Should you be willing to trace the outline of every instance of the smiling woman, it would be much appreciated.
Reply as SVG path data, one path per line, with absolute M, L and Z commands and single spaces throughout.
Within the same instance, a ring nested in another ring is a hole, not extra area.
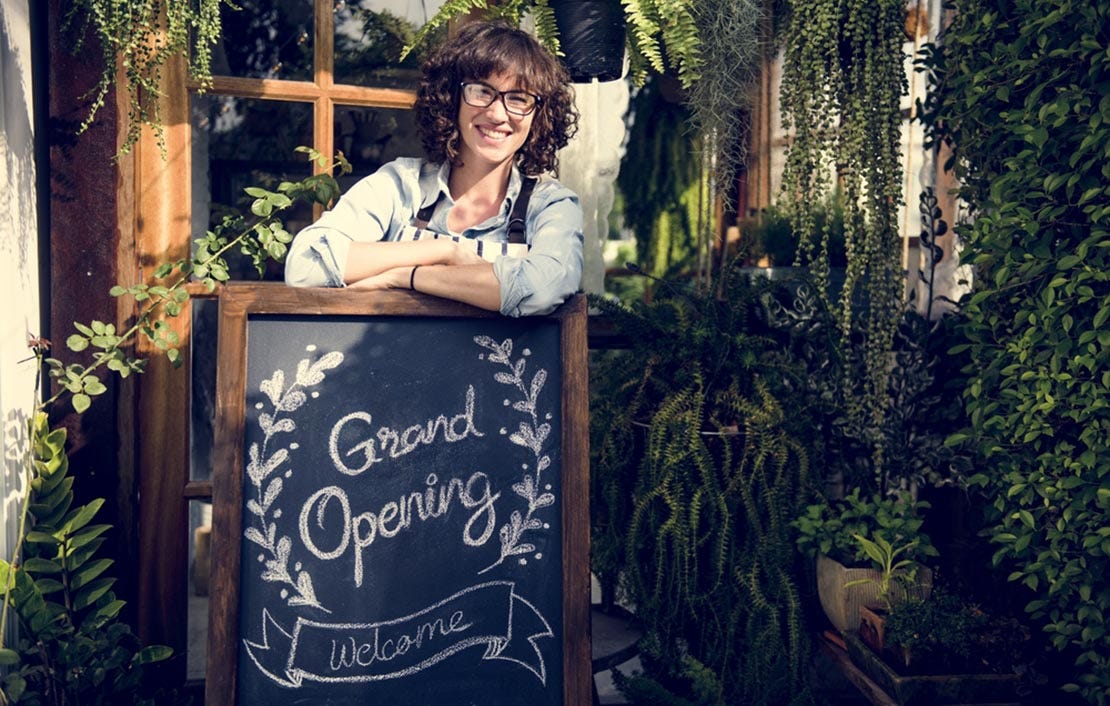
M 556 151 L 567 144 L 577 125 L 566 71 L 532 36 L 508 24 L 471 23 L 440 47 L 424 65 L 416 108 L 426 159 L 402 158 L 389 163 L 354 186 L 328 214 L 298 234 L 286 262 L 286 283 L 295 286 L 347 286 L 369 289 L 408 289 L 460 301 L 511 316 L 549 313 L 578 288 L 582 266 L 582 213 L 577 196 L 548 174 L 557 168 Z

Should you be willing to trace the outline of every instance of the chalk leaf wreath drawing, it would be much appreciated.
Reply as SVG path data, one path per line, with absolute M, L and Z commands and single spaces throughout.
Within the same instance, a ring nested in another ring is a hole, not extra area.
M 307 401 L 306 389 L 324 382 L 326 371 L 336 367 L 344 360 L 342 352 L 328 352 L 314 362 L 306 358 L 299 362 L 295 378 L 289 388 L 285 387 L 284 370 L 276 370 L 271 377 L 260 384 L 260 389 L 269 399 L 274 408 L 273 415 L 264 412 L 259 415 L 258 423 L 264 435 L 262 443 L 251 443 L 246 472 L 256 492 L 256 497 L 247 500 L 246 509 L 256 517 L 257 526 L 248 527 L 244 532 L 245 537 L 261 547 L 266 553 L 258 556 L 265 568 L 260 577 L 265 581 L 286 584 L 280 593 L 289 606 L 309 606 L 331 613 L 317 599 L 310 574 L 302 569 L 299 562 L 294 563 L 295 580 L 289 569 L 293 541 L 287 535 L 278 536 L 277 523 L 273 520 L 280 516 L 280 510 L 270 512 L 283 487 L 282 474 L 274 474 L 288 459 L 290 449 L 282 447 L 270 451 L 270 441 L 276 434 L 295 431 L 297 425 L 290 416 L 281 417 L 282 413 L 292 414 Z M 291 477 L 293 470 L 287 470 L 284 477 Z
M 476 336 L 473 341 L 490 352 L 479 356 L 488 362 L 505 366 L 509 372 L 499 370 L 494 377 L 497 382 L 515 387 L 524 397 L 511 405 L 513 409 L 525 415 L 525 420 L 520 423 L 517 431 L 509 435 L 510 441 L 531 451 L 535 459 L 535 475 L 529 474 L 527 464 L 522 480 L 512 486 L 513 491 L 527 502 L 527 511 L 523 516 L 518 509 L 512 512 L 508 523 L 502 526 L 499 534 L 501 546 L 500 559 L 478 573 L 483 573 L 501 564 L 509 557 L 532 553 L 537 549 L 533 543 L 521 541 L 527 531 L 545 528 L 545 523 L 535 516 L 540 509 L 554 504 L 555 496 L 541 482 L 543 472 L 550 466 L 551 458 L 542 450 L 552 427 L 547 421 L 541 423 L 538 417 L 536 401 L 547 379 L 547 371 L 541 367 L 534 374 L 529 385 L 525 385 L 524 376 L 529 349 L 525 349 L 516 363 L 511 360 L 513 345 L 512 339 L 506 339 L 499 344 L 488 336 Z M 521 558 L 521 564 L 526 563 L 527 559 Z M 543 558 L 537 552 L 536 559 Z

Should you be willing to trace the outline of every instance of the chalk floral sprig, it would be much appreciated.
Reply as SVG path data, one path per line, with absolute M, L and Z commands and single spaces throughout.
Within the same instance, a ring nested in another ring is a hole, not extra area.
M 551 429 L 551 424 L 540 421 L 537 411 L 537 400 L 547 378 L 547 371 L 541 368 L 536 371 L 529 384 L 525 383 L 526 357 L 530 354 L 527 348 L 516 362 L 511 360 L 513 342 L 510 338 L 498 343 L 488 336 L 476 336 L 473 341 L 490 352 L 481 356 L 488 362 L 505 366 L 509 371 L 497 371 L 493 377 L 497 382 L 515 387 L 523 397 L 512 404 L 512 408 L 526 416 L 516 431 L 509 435 L 510 442 L 530 450 L 535 460 L 534 473 L 529 472 L 527 464 L 521 481 L 512 485 L 512 490 L 527 502 L 527 511 L 522 514 L 518 509 L 512 512 L 508 522 L 501 527 L 499 534 L 501 547 L 499 559 L 478 573 L 485 573 L 510 557 L 536 552 L 534 543 L 522 541 L 526 532 L 547 527 L 536 515 L 543 508 L 554 505 L 556 496 L 549 491 L 551 487 L 542 485 L 542 474 L 551 464 L 551 457 L 543 451 Z M 527 559 L 521 558 L 521 564 Z
M 295 378 L 286 388 L 284 370 L 276 370 L 270 378 L 260 383 L 260 389 L 269 399 L 274 413 L 263 412 L 259 416 L 258 424 L 264 435 L 262 443 L 252 443 L 248 451 L 247 474 L 256 491 L 256 497 L 247 501 L 246 508 L 255 518 L 255 524 L 244 531 L 245 538 L 258 545 L 266 552 L 258 556 L 264 565 L 261 580 L 286 584 L 280 594 L 289 606 L 308 606 L 331 612 L 320 604 L 315 594 L 311 576 L 296 561 L 293 566 L 294 577 L 289 568 L 293 540 L 287 535 L 279 535 L 276 520 L 282 514 L 280 509 L 272 509 L 283 488 L 283 477 L 292 477 L 292 469 L 286 470 L 284 474 L 276 473 L 288 460 L 290 448 L 296 448 L 296 444 L 271 450 L 271 441 L 277 434 L 295 431 L 297 423 L 289 416 L 307 401 L 306 389 L 319 384 L 325 379 L 325 372 L 338 366 L 344 360 L 341 352 L 328 352 L 314 362 L 306 358 L 299 362 Z

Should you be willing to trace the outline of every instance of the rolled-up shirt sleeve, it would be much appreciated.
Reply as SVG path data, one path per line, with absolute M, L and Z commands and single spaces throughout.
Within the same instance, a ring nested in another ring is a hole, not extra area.
M 579 289 L 582 272 L 583 246 L 583 215 L 577 196 L 551 179 L 537 185 L 527 218 L 526 229 L 531 247 L 528 255 L 521 257 L 502 257 L 494 263 L 494 272 L 500 284 L 501 313 L 513 317 L 548 314 Z
M 396 168 L 394 162 L 356 183 L 339 201 L 316 222 L 300 231 L 294 239 L 286 258 L 285 271 L 285 284 L 298 287 L 344 287 L 343 274 L 351 244 L 355 242 L 372 242 L 382 240 L 390 230 L 391 222 L 404 215 L 401 196 L 405 191 L 402 183 L 406 178 L 406 170 Z

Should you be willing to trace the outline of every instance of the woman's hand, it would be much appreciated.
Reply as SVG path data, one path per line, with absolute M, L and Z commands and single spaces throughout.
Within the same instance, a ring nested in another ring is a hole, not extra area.
M 477 254 L 475 250 L 448 239 L 441 239 L 451 246 L 445 258 L 441 263 L 447 265 L 469 265 L 480 264 L 485 262 L 483 258 Z

